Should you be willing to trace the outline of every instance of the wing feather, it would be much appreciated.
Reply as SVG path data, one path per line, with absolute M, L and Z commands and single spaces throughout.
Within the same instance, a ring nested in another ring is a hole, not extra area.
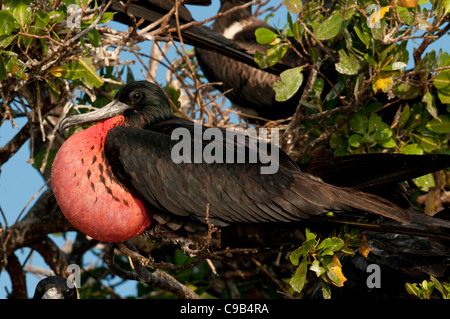
M 168 128 L 158 131 L 145 130 L 126 126 L 120 126 L 113 129 L 108 133 L 105 144 L 105 152 L 112 169 L 120 181 L 140 194 L 149 204 L 174 218 L 161 218 L 177 226 L 181 225 L 178 219 L 188 217 L 196 222 L 205 223 L 206 207 L 209 203 L 209 221 L 219 226 L 237 222 L 289 222 L 303 219 L 332 210 L 341 211 L 361 210 L 395 219 L 404 222 L 410 221 L 408 213 L 390 202 L 379 197 L 348 188 L 342 188 L 325 183 L 319 179 L 300 172 L 295 164 L 281 156 L 280 161 L 280 168 L 277 173 L 264 175 L 260 174 L 261 163 L 243 163 L 239 164 L 221 163 L 175 163 L 170 156 L 172 148 L 176 142 L 171 140 Z

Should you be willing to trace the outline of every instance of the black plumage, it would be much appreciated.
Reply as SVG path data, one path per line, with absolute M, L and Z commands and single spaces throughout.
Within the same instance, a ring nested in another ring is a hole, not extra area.
M 258 67 L 254 59 L 253 54 L 251 54 L 231 40 L 226 38 L 219 33 L 204 25 L 192 25 L 188 28 L 182 28 L 181 33 L 184 43 L 213 52 L 220 52 L 220 54 L 254 67 Z M 139 0 L 131 2 L 127 9 L 128 13 L 139 19 L 145 20 L 140 26 L 142 28 L 160 19 L 175 8 L 175 1 L 171 0 Z M 126 14 L 124 5 L 118 0 L 113 0 L 110 9 L 118 13 L 114 15 L 114 20 L 129 25 L 131 22 L 130 17 Z M 195 22 L 189 11 L 184 5 L 180 5 L 178 9 L 178 19 L 181 26 L 191 22 Z M 264 71 L 271 73 L 278 74 L 290 67 L 280 63 L 276 65 L 268 68 Z M 204 0 L 186 0 L 183 4 L 200 5 L 208 5 L 212 1 Z M 176 28 L 177 23 L 173 14 L 167 23 L 170 28 Z M 170 35 L 175 39 L 180 41 L 178 32 L 174 32 Z
M 212 29 L 204 25 L 194 25 L 181 31 L 184 43 L 192 45 L 196 48 L 196 55 L 202 70 L 209 82 L 218 82 L 222 83 L 216 86 L 220 91 L 225 92 L 227 97 L 246 114 L 269 120 L 283 119 L 292 116 L 298 103 L 302 89 L 293 97 L 285 102 L 276 102 L 273 87 L 273 83 L 279 79 L 279 74 L 285 70 L 302 64 L 297 55 L 290 49 L 280 62 L 268 68 L 260 69 L 254 59 L 255 50 L 264 53 L 268 46 L 257 44 L 254 33 L 257 28 L 264 27 L 274 30 L 271 26 L 259 19 L 252 16 L 250 7 L 244 10 L 239 10 L 219 18 L 214 23 Z M 169 0 L 165 1 L 153 0 L 141 0 L 132 2 L 128 7 L 128 12 L 139 18 L 144 19 L 143 27 L 153 22 L 157 21 L 174 8 L 176 2 Z M 130 19 L 125 13 L 124 7 L 119 1 L 113 0 L 110 8 L 118 12 L 114 19 L 120 22 L 130 24 Z M 185 7 L 180 5 L 178 15 L 180 25 L 195 21 Z M 241 31 L 228 38 L 224 31 L 235 22 L 241 22 L 246 26 Z M 220 12 L 222 13 L 235 6 L 248 2 L 244 0 L 223 0 Z M 169 26 L 175 28 L 177 24 L 175 18 L 173 17 L 167 21 Z M 208 4 L 201 1 L 186 1 L 187 4 Z M 170 35 L 179 40 L 179 33 L 175 32 Z
M 67 283 L 68 279 L 58 276 L 50 276 L 41 280 L 36 287 L 33 299 L 78 299 L 78 295 L 77 290 L 73 285 L 69 286 Z
M 171 139 L 171 133 L 176 129 L 182 128 L 191 134 L 195 132 L 195 123 L 173 116 L 166 98 L 157 85 L 144 81 L 126 84 L 119 92 L 115 101 L 98 111 L 66 118 L 61 122 L 61 129 L 77 124 L 95 121 L 120 114 L 125 117 L 125 124 L 113 128 L 108 132 L 105 142 L 105 155 L 116 177 L 127 187 L 135 191 L 136 195 L 143 199 L 156 211 L 154 217 L 159 223 L 166 223 L 174 229 L 184 226 L 188 229 L 196 229 L 192 225 L 206 225 L 206 209 L 209 204 L 209 222 L 218 226 L 223 226 L 239 223 L 250 223 L 287 222 L 303 220 L 331 211 L 338 213 L 343 212 L 361 211 L 390 218 L 407 224 L 412 217 L 409 212 L 385 198 L 359 190 L 355 187 L 340 187 L 323 182 L 320 178 L 301 171 L 295 162 L 280 150 L 278 160 L 279 170 L 273 174 L 261 174 L 260 169 L 265 165 L 261 162 L 247 163 L 175 163 L 171 153 L 177 141 Z M 419 175 L 449 166 L 450 157 L 445 155 L 437 156 L 412 157 L 413 161 L 432 164 L 420 171 Z M 393 180 L 397 182 L 402 174 L 410 178 L 417 173 L 410 174 L 411 167 L 407 167 L 402 173 L 386 174 L 385 183 Z M 386 166 L 378 169 L 379 175 L 391 171 L 386 160 Z M 379 183 L 380 177 L 372 171 L 368 175 L 368 179 L 373 179 Z M 393 164 L 408 161 L 406 154 L 400 162 L 396 155 Z M 203 141 L 202 150 L 209 141 Z
M 223 55 L 217 51 L 196 47 L 196 55 L 202 70 L 207 79 L 211 82 L 219 82 L 223 84 L 215 86 L 222 92 L 228 92 L 226 95 L 236 107 L 242 109 L 244 113 L 268 120 L 286 119 L 292 116 L 296 109 L 305 85 L 292 97 L 286 101 L 280 102 L 275 99 L 274 83 L 280 79 L 279 74 L 270 73 L 265 70 L 241 62 Z M 274 28 L 264 21 L 252 15 L 251 6 L 217 18 L 212 25 L 213 30 L 230 40 L 253 55 L 257 52 L 265 54 L 269 46 L 260 44 L 256 40 L 255 31 L 259 28 L 265 28 L 277 32 Z M 280 63 L 289 67 L 297 67 L 307 63 L 289 48 Z M 240 5 L 245 4 L 247 0 L 221 0 L 220 14 Z M 310 70 L 304 70 L 308 74 Z

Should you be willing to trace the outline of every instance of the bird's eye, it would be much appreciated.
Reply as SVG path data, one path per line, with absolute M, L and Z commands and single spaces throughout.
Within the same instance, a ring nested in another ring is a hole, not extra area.
M 134 92 L 130 94 L 130 96 L 131 100 L 136 102 L 140 100 L 142 97 L 142 93 L 140 92 Z

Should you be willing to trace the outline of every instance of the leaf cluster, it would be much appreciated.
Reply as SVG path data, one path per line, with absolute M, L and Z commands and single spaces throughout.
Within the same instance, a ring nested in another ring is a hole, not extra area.
M 366 256 L 370 252 L 364 237 L 360 235 L 358 230 L 345 227 L 338 237 L 332 236 L 322 239 L 318 238 L 317 234 L 312 232 L 308 229 L 305 230 L 305 240 L 300 247 L 293 251 L 290 255 L 290 260 L 293 265 L 298 266 L 290 281 L 291 287 L 298 293 L 302 292 L 307 282 L 307 277 L 308 273 L 313 273 L 322 280 L 322 294 L 325 299 L 331 298 L 331 292 L 329 284 L 342 287 L 347 279 L 342 271 L 342 266 L 338 257 L 343 255 L 350 256 L 354 256 L 354 249 L 357 248 Z
M 0 80 L 6 80 L 11 77 L 25 81 L 30 80 L 32 73 L 44 73 L 39 76 L 45 80 L 51 91 L 58 99 L 60 92 L 59 86 L 62 85 L 62 79 L 80 81 L 89 88 L 102 86 L 103 81 L 97 73 L 92 61 L 89 56 L 93 48 L 98 48 L 100 44 L 100 34 L 96 28 L 89 28 L 94 21 L 100 24 L 106 23 L 112 19 L 113 13 L 100 11 L 98 6 L 91 8 L 87 6 L 87 1 L 64 0 L 58 5 L 50 2 L 44 6 L 33 5 L 31 1 L 5 1 L 6 10 L 0 10 Z M 71 57 L 63 55 L 71 41 L 67 40 L 81 34 L 79 39 L 80 49 L 71 52 Z
M 450 283 L 446 282 L 441 282 L 431 275 L 429 281 L 425 280 L 420 283 L 406 283 L 405 286 L 408 293 L 420 299 L 433 299 L 437 298 L 446 299 L 450 299 Z M 438 295 L 435 290 L 435 288 L 439 293 Z
M 259 43 L 269 46 L 265 54 L 255 53 L 255 59 L 262 68 L 281 62 L 289 49 L 295 52 L 304 63 L 282 73 L 274 88 L 277 101 L 285 101 L 292 97 L 317 69 L 310 94 L 301 98 L 305 118 L 299 127 L 301 135 L 307 136 L 306 142 L 310 142 L 326 133 L 332 149 L 335 155 L 386 151 L 406 153 L 415 152 L 444 152 L 448 151 L 446 134 L 449 134 L 447 96 L 450 92 L 449 77 L 450 62 L 445 51 L 423 53 L 430 43 L 442 37 L 446 33 L 445 19 L 448 9 L 445 1 L 421 1 L 415 6 L 394 1 L 332 1 L 309 1 L 304 4 L 299 0 L 290 0 L 284 2 L 289 9 L 286 26 L 276 32 L 263 28 L 256 30 L 256 38 Z M 412 40 L 421 45 L 413 52 L 414 61 L 410 61 L 408 44 Z

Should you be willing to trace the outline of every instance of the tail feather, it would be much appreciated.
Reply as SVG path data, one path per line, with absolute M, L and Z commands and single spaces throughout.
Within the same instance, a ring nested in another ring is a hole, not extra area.
M 367 193 L 351 188 L 343 188 L 330 185 L 318 180 L 311 180 L 307 175 L 295 174 L 296 182 L 291 189 L 303 200 L 299 204 L 300 208 L 305 209 L 305 202 L 311 205 L 310 213 L 315 214 L 319 214 L 326 210 L 332 210 L 338 213 L 341 211 L 355 211 L 355 210 L 367 212 L 392 219 L 402 223 L 410 223 L 411 219 L 409 212 L 386 199 L 379 196 Z

